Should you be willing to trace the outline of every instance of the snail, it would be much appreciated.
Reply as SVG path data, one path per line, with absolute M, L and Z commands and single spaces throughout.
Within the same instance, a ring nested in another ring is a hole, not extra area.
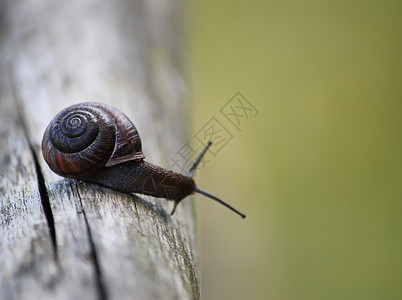
M 199 193 L 218 202 L 244 218 L 245 215 L 214 195 L 198 187 L 192 178 L 195 170 L 212 143 L 209 142 L 191 167 L 188 173 L 184 175 L 152 164 L 145 161 L 145 157 L 142 151 L 141 139 L 133 123 L 121 111 L 105 104 L 93 102 L 86 102 L 67 107 L 54 117 L 45 131 L 42 142 L 42 151 L 44 159 L 52 171 L 61 176 L 98 184 L 125 193 L 138 193 L 174 201 L 174 205 L 171 215 L 173 215 L 179 203 L 188 196 L 194 193 Z

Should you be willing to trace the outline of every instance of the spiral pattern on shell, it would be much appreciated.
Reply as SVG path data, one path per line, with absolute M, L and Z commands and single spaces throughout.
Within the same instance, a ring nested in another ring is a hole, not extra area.
M 45 132 L 42 143 L 42 152 L 45 160 L 51 169 L 56 173 L 65 177 L 84 179 L 100 169 L 130 160 L 143 160 L 144 156 L 141 150 L 141 141 L 138 133 L 135 127 L 132 123 L 123 113 L 112 107 L 100 103 L 90 102 L 86 102 L 71 106 L 61 111 L 50 123 Z

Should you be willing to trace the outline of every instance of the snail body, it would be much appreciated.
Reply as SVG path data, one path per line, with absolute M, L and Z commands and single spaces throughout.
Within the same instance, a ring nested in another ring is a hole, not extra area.
M 187 176 L 146 162 L 142 149 L 141 140 L 137 130 L 132 122 L 120 111 L 105 104 L 93 102 L 85 102 L 68 107 L 55 116 L 48 126 L 44 134 L 42 142 L 42 151 L 44 159 L 52 171 L 61 176 L 95 183 L 125 193 L 138 193 L 166 199 L 176 202 L 171 215 L 183 199 L 195 192 L 202 194 L 226 206 L 244 218 L 246 216 L 215 196 L 197 187 L 193 179 L 192 175 L 211 143 L 207 145 L 190 170 Z

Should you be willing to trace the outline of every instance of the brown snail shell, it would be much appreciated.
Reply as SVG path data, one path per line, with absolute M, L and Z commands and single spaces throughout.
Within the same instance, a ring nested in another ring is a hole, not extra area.
M 108 167 L 131 160 L 143 160 L 145 156 L 143 156 L 140 136 L 133 123 L 121 112 L 107 105 L 93 102 L 86 102 L 70 106 L 63 110 L 53 118 L 45 132 L 42 143 L 42 150 L 44 158 L 51 169 L 57 174 L 65 177 L 78 178 L 84 178 L 104 167 Z

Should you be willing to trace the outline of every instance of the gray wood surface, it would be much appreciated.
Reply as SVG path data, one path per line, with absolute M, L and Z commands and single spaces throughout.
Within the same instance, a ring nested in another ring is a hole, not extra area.
M 187 128 L 185 90 L 181 69 L 181 45 L 180 3 L 173 1 L 124 1 L 90 0 L 86 1 L 8 0 L 0 3 L 0 299 L 130 299 L 199 299 L 199 286 L 196 266 L 193 207 L 190 199 L 183 200 L 173 218 L 169 215 L 174 203 L 140 195 L 128 195 L 90 184 L 62 178 L 52 173 L 43 160 L 40 150 L 42 135 L 47 125 L 55 114 L 66 106 L 83 101 L 98 101 L 112 105 L 123 111 L 135 124 L 142 139 L 144 152 L 148 161 L 168 167 L 170 159 L 186 141 Z

